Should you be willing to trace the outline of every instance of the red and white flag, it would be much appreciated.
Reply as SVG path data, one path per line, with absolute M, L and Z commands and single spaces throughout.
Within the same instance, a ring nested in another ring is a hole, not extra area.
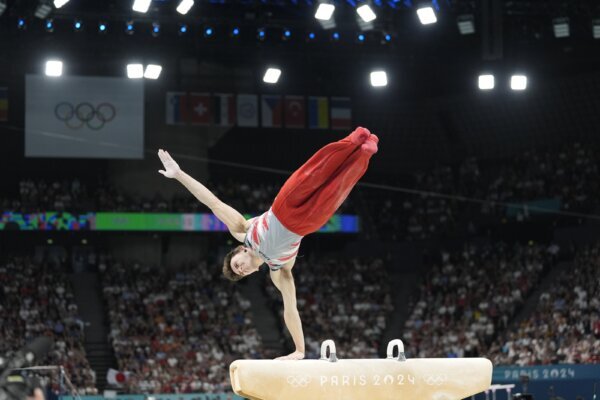
M 189 97 L 190 113 L 191 117 L 190 119 L 191 125 L 210 125 L 212 120 L 211 107 L 211 96 L 207 93 L 190 93 Z
M 226 127 L 235 125 L 236 121 L 237 106 L 236 105 L 235 96 L 232 94 L 214 94 L 212 104 L 212 112 L 214 119 L 215 125 L 220 126 L 224 126 Z
M 306 128 L 306 102 L 304 96 L 285 96 L 284 103 L 284 112 L 285 128 Z
M 121 371 L 113 369 L 108 369 L 107 373 L 106 380 L 109 385 L 119 387 L 123 385 L 127 382 L 130 372 L 126 371 Z

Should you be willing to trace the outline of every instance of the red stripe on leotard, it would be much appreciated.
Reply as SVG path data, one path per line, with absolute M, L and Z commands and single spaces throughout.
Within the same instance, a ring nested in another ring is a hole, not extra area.
M 278 259 L 279 262 L 284 262 L 296 256 L 298 252 L 297 250 L 295 253 L 289 256 L 288 256 L 281 258 Z
M 269 227 L 267 219 L 265 215 L 263 215 L 262 218 L 262 225 L 264 228 L 265 232 L 268 231 Z
M 260 244 L 260 239 L 258 234 L 258 230 L 256 224 L 254 224 L 253 227 L 252 234 L 252 238 L 255 244 L 258 245 Z

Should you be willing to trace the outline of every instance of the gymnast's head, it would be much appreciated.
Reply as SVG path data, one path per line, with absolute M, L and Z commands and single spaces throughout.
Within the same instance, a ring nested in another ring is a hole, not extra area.
M 243 245 L 240 245 L 236 247 L 225 256 L 223 264 L 223 275 L 229 280 L 233 282 L 238 281 L 254 272 L 258 271 L 259 267 L 255 265 L 253 250 L 250 248 Z

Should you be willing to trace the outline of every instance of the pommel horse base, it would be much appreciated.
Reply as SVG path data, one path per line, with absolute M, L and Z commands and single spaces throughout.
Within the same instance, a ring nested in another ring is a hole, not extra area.
M 459 400 L 487 390 L 491 386 L 492 372 L 492 363 L 486 358 L 425 359 L 405 359 L 403 342 L 397 339 L 390 342 L 387 349 L 387 359 L 356 359 L 338 360 L 336 356 L 335 345 L 330 339 L 322 343 L 320 360 L 283 361 L 271 360 L 236 360 L 230 366 L 230 375 L 232 387 L 236 394 L 252 400 L 394 400 L 402 399 L 419 400 Z M 393 357 L 394 348 L 398 348 L 398 357 Z M 329 357 L 325 356 L 329 348 Z

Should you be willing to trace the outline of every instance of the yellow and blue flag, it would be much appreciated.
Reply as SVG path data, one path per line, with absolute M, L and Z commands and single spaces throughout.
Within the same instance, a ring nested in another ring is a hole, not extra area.
M 310 129 L 329 129 L 329 99 L 326 97 L 309 97 L 308 100 L 308 125 Z

